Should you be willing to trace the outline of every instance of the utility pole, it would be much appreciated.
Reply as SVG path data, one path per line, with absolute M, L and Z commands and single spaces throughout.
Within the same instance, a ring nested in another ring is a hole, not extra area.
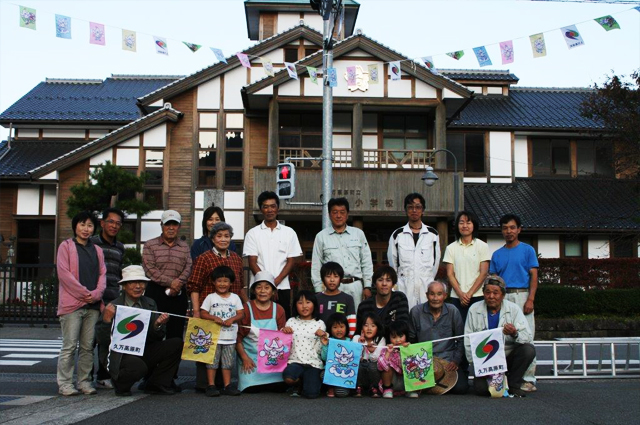
M 328 208 L 328 202 L 331 198 L 332 194 L 332 140 L 333 118 L 333 95 L 328 76 L 328 69 L 333 67 L 333 44 L 332 39 L 333 19 L 335 15 L 331 14 L 330 19 L 324 20 L 323 33 L 324 38 L 323 47 L 323 129 L 322 134 L 323 150 L 322 173 L 322 201 L 323 205 L 322 224 L 323 229 L 331 225 Z

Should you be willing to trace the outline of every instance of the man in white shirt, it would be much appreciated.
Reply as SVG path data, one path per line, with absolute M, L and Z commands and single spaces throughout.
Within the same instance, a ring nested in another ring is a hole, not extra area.
M 255 274 L 261 271 L 268 271 L 275 277 L 274 282 L 277 288 L 278 303 L 284 308 L 287 318 L 291 317 L 291 303 L 290 286 L 288 276 L 297 260 L 302 256 L 302 250 L 295 231 L 291 228 L 281 224 L 277 220 L 279 209 L 279 198 L 275 192 L 265 191 L 258 196 L 258 204 L 264 218 L 262 223 L 249 230 L 245 237 L 243 252 L 243 257 L 248 257 L 249 265 L 252 274 L 249 286 L 253 282 Z

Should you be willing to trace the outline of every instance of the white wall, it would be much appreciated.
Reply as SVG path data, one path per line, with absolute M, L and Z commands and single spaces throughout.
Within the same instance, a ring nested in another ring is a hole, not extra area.
M 118 147 L 139 147 L 140 143 L 140 137 L 141 136 L 137 135 L 119 144 L 118 143 Z
M 487 94 L 502 94 L 502 87 L 488 86 L 487 89 Z
M 107 161 L 111 161 L 112 163 L 113 157 L 113 152 L 112 147 L 108 149 L 103 151 L 95 155 L 90 158 L 90 166 L 97 166 L 103 164 Z
M 313 83 L 310 78 L 304 78 L 304 96 L 323 96 L 322 82 L 322 78 L 318 76 L 318 84 Z
M 42 215 L 56 215 L 57 207 L 57 203 L 56 186 L 50 185 L 43 185 L 43 200 Z
M 541 257 L 546 258 L 560 258 L 560 245 L 559 236 L 555 235 L 538 235 L 538 253 Z
M 310 13 L 304 13 L 304 20 L 306 25 L 320 32 L 323 32 L 323 22 L 322 18 L 318 13 L 314 12 Z
M 511 132 L 489 132 L 490 144 L 489 152 L 490 158 L 490 170 L 491 176 L 512 176 L 511 163 Z
M 433 87 L 417 79 L 416 80 L 416 97 L 422 99 L 433 99 L 437 98 L 437 90 Z
M 19 185 L 18 190 L 16 214 L 19 215 L 40 215 L 40 187 L 37 185 Z
M 388 84 L 388 98 L 411 98 L 411 80 L 393 80 L 389 79 Z
M 197 109 L 220 109 L 220 78 L 218 77 L 205 83 L 198 85 L 197 92 Z
M 120 166 L 129 167 L 138 167 L 139 163 L 140 152 L 139 149 L 116 149 L 116 165 Z
M 333 148 L 336 149 L 350 149 L 351 147 L 351 135 L 338 135 L 334 134 L 333 137 Z
M 389 77 L 384 74 L 384 66 L 383 62 L 371 61 L 373 62 L 357 62 L 346 60 L 339 60 L 334 61 L 334 66 L 337 70 L 338 86 L 334 88 L 334 96 L 374 97 L 384 97 L 384 79 Z M 369 87 L 367 91 L 363 92 L 359 90 L 352 92 L 348 89 L 347 82 L 345 78 L 347 66 L 361 66 L 364 72 L 368 72 L 368 64 L 378 64 L 379 84 L 372 84 L 369 81 Z M 389 81 L 389 87 L 392 83 L 396 83 L 400 81 Z
M 443 98 L 462 98 L 462 96 L 455 93 L 446 88 L 444 88 L 443 93 Z
M 589 236 L 588 241 L 588 258 L 592 259 L 603 258 L 610 258 L 610 251 L 609 240 L 607 237 L 593 236 Z
M 43 129 L 43 138 L 85 138 L 85 130 L 75 130 Z
M 239 67 L 231 71 L 225 73 L 224 84 L 224 109 L 244 109 L 240 92 L 241 88 L 247 84 L 247 73 L 245 67 Z
M 89 133 L 89 138 L 91 139 L 95 139 L 100 138 L 108 134 L 110 132 L 107 130 L 90 130 Z
M 143 146 L 148 147 L 165 147 L 166 145 L 167 131 L 165 122 L 151 129 L 144 132 L 143 142 Z
M 279 12 L 277 18 L 277 32 L 280 33 L 293 27 L 299 25 L 300 19 L 300 12 Z
M 17 133 L 16 137 L 23 138 L 38 138 L 39 136 L 39 129 L 16 129 Z
M 290 79 L 290 80 L 278 86 L 278 96 L 300 96 L 300 84 L 298 80 Z M 225 103 L 226 105 L 226 98 Z
M 284 49 L 280 48 L 261 55 L 261 57 L 269 60 L 274 64 L 282 64 L 284 61 Z
M 503 246 L 505 242 L 504 241 L 503 237 L 500 235 L 488 235 L 487 238 L 487 242 L 490 255 L 491 255 L 497 250 Z
M 528 163 L 528 158 L 527 137 L 525 136 L 516 135 L 514 145 L 514 157 L 515 177 L 528 177 L 529 170 Z

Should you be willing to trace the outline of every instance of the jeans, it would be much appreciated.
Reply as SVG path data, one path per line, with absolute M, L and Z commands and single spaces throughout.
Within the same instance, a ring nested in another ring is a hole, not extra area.
M 75 362 L 76 347 L 78 347 L 77 378 L 78 385 L 85 383 L 89 384 L 92 380 L 91 373 L 93 366 L 93 347 L 95 331 L 95 325 L 99 316 L 99 310 L 81 308 L 71 313 L 59 316 L 62 333 L 63 341 L 58 360 L 57 375 L 57 380 L 59 388 L 68 387 L 73 387 L 73 374 Z
M 507 293 L 505 297 L 506 300 L 516 303 L 524 312 L 524 306 L 529 296 L 529 292 L 520 292 L 516 293 Z M 534 383 L 536 383 L 535 369 L 536 371 L 536 358 L 534 357 L 533 361 L 527 370 L 524 375 L 524 381 Z M 535 320 L 534 315 L 535 311 L 533 311 L 529 314 L 525 314 L 525 318 L 527 321 L 529 328 L 531 332 L 532 340 L 534 340 L 535 334 Z
M 317 398 L 320 394 L 321 385 L 322 383 L 320 377 L 322 370 L 305 364 L 292 363 L 287 365 L 287 366 L 283 372 L 283 378 L 286 379 L 296 380 L 302 378 L 303 391 L 302 395 L 307 398 Z

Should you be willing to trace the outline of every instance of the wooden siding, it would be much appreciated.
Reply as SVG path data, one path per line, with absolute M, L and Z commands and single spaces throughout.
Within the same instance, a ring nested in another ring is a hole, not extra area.
M 17 236 L 17 224 L 13 217 L 16 210 L 18 188 L 17 184 L 2 183 L 0 186 L 0 234 L 2 234 L 6 242 L 9 242 L 9 238 L 12 236 Z M 0 248 L 0 254 L 4 262 L 6 258 L 8 248 L 3 244 Z
M 91 160 L 87 159 L 59 172 L 59 195 L 57 199 L 58 207 L 58 219 L 56 224 L 57 228 L 57 239 L 56 246 L 65 240 L 73 236 L 73 232 L 71 226 L 71 219 L 67 215 L 68 208 L 66 201 L 71 195 L 71 187 L 88 180 L 90 161 Z
M 254 167 L 261 167 L 267 165 L 268 148 L 268 117 L 255 117 L 245 118 L 245 155 L 244 160 L 245 198 L 245 207 L 246 211 L 251 211 L 257 208 L 256 200 L 257 195 L 262 192 L 255 189 L 254 171 Z M 247 231 L 256 225 L 254 218 L 251 214 L 246 214 L 245 219 L 245 230 Z M 275 185 L 275 171 L 272 175 Z

